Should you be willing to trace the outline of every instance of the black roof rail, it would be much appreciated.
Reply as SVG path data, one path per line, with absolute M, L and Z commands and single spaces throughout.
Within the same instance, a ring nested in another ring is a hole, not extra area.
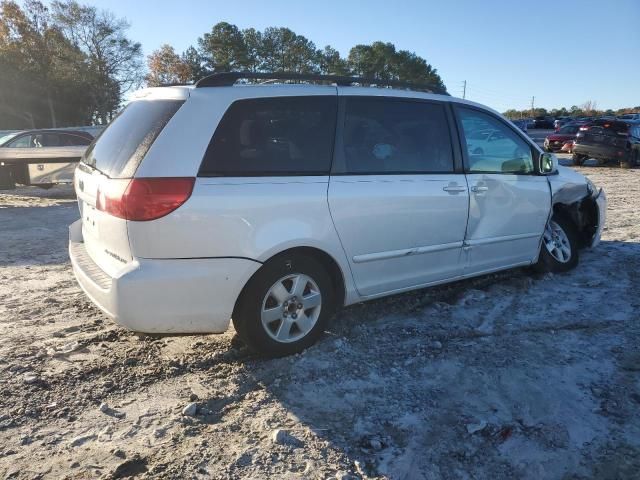
M 355 84 L 367 86 L 393 87 L 438 94 L 449 95 L 446 90 L 438 86 L 391 80 L 384 80 L 368 78 L 347 76 L 278 72 L 269 73 L 267 72 L 246 72 L 226 72 L 216 73 L 202 78 L 195 83 L 196 88 L 232 86 L 239 80 L 244 79 L 279 80 L 318 82 L 334 83 L 339 86 L 351 86 Z

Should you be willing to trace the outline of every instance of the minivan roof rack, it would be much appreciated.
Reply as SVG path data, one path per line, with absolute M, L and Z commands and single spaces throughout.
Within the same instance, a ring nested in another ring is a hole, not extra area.
M 283 80 L 317 82 L 333 83 L 339 86 L 352 86 L 356 84 L 363 86 L 393 87 L 438 94 L 449 95 L 444 88 L 432 85 L 390 80 L 384 80 L 368 78 L 347 76 L 310 74 L 282 72 L 243 72 L 223 72 L 217 73 L 204 77 L 195 83 L 196 88 L 233 86 L 238 80 L 245 79 L 278 80 Z

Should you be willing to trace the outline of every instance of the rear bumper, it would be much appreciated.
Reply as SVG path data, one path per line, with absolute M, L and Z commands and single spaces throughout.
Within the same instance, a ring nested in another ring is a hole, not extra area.
M 227 330 L 235 302 L 245 284 L 261 264 L 252 260 L 233 258 L 183 259 L 138 259 L 128 265 L 115 277 L 109 276 L 96 265 L 87 253 L 82 238 L 81 221 L 77 220 L 69 229 L 69 253 L 74 273 L 80 286 L 90 299 L 105 313 L 120 325 L 135 331 L 150 333 L 221 333 Z
M 607 160 L 626 160 L 628 156 L 628 153 L 620 148 L 621 147 L 593 145 L 575 143 L 573 149 L 574 153 L 598 159 Z
M 597 227 L 596 232 L 593 238 L 590 246 L 593 247 L 597 246 L 601 240 L 601 235 L 605 225 L 606 219 L 607 200 L 606 195 L 603 189 L 600 189 L 595 199 L 598 211 L 598 223 Z

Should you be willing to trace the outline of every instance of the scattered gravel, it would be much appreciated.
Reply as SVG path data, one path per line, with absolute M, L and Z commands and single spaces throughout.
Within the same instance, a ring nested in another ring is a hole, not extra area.
M 537 275 L 517 270 L 351 306 L 339 313 L 323 340 L 302 354 L 268 361 L 250 354 L 231 330 L 222 335 L 174 336 L 139 335 L 117 327 L 90 303 L 75 282 L 67 259 L 67 226 L 79 216 L 69 189 L 22 189 L 0 194 L 0 478 L 119 478 L 310 479 L 567 478 L 636 478 L 640 468 L 640 324 L 640 169 L 626 171 L 611 167 L 586 167 L 578 169 L 607 190 L 610 207 L 602 244 L 592 251 L 582 251 L 580 267 L 565 275 Z

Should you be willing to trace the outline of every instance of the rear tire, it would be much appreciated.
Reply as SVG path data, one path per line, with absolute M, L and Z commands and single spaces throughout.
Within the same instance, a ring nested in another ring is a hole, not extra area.
M 574 223 L 562 214 L 555 213 L 551 218 L 545 228 L 538 261 L 533 268 L 539 272 L 548 272 L 559 273 L 568 271 L 574 268 L 578 263 L 579 258 L 578 249 L 579 245 L 577 232 Z
M 236 304 L 232 321 L 239 336 L 251 350 L 270 357 L 279 357 L 297 353 L 313 345 L 324 331 L 335 311 L 336 306 L 335 291 L 330 276 L 324 267 L 314 258 L 295 253 L 286 253 L 277 256 L 265 263 L 247 283 Z
M 637 161 L 637 156 L 638 152 L 636 151 L 630 151 L 628 156 L 626 160 L 620 161 L 620 168 L 627 169 L 633 168 L 636 165 Z
M 572 158 L 573 165 L 578 166 L 582 166 L 586 158 L 584 155 L 576 154 L 578 153 L 573 153 Z

